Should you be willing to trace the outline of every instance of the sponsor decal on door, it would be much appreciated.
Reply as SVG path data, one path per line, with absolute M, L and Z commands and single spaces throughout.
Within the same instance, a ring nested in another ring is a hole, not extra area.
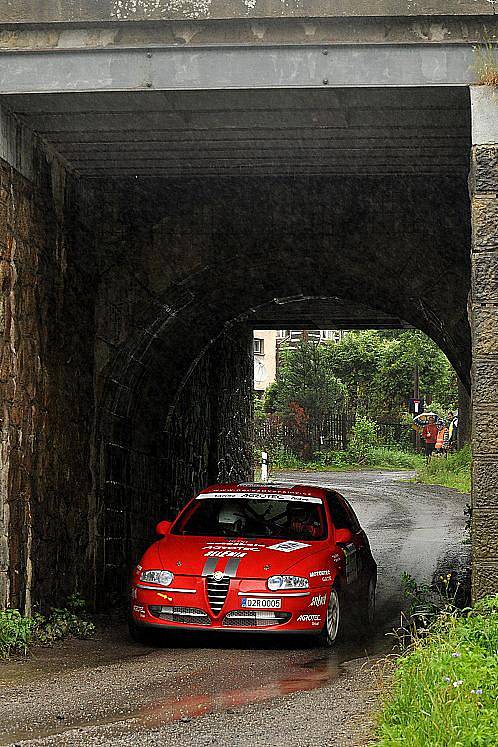
M 324 594 L 325 595 L 320 595 L 312 597 L 312 598 L 309 605 L 311 607 L 319 607 L 325 605 L 326 601 L 326 595 Z
M 321 615 L 317 614 L 302 614 L 297 618 L 297 622 L 306 622 L 317 623 L 321 622 Z

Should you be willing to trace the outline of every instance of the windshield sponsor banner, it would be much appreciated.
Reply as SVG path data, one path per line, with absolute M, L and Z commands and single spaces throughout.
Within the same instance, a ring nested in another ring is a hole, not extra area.
M 309 607 L 319 607 L 325 605 L 326 601 L 326 596 L 325 594 L 312 597 L 310 602 Z
M 307 547 L 311 547 L 309 543 L 304 543 L 290 540 L 279 543 L 275 545 L 268 546 L 268 549 L 275 550 L 281 552 L 290 553 Z
M 290 494 L 257 493 L 231 492 L 224 493 L 209 493 L 201 494 L 196 497 L 196 500 L 219 499 L 235 499 L 252 500 L 275 501 L 287 501 L 320 504 L 323 502 L 320 498 L 312 496 L 303 496 Z

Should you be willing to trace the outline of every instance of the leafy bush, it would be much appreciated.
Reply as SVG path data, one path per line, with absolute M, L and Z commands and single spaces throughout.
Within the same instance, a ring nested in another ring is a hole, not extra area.
M 17 609 L 8 609 L 4 611 L 0 611 L 0 658 L 4 658 L 10 655 L 11 652 L 26 654 L 35 636 L 35 632 L 40 623 L 40 616 L 36 615 L 33 617 L 23 617 Z
M 92 636 L 95 632 L 95 625 L 85 617 L 86 609 L 85 601 L 77 595 L 72 595 L 68 599 L 66 608 L 53 608 L 47 617 L 36 612 L 32 617 L 24 617 L 17 609 L 8 609 L 0 612 L 0 658 L 5 658 L 14 653 L 26 655 L 30 646 L 37 644 L 49 644 L 61 639 L 71 636 L 84 639 Z
M 417 473 L 417 478 L 420 482 L 428 484 L 436 484 L 455 489 L 464 493 L 469 493 L 471 486 L 471 467 L 472 459 L 470 446 L 466 445 L 465 447 L 454 453 L 450 453 L 447 457 L 439 456 L 433 456 L 427 465 L 421 466 Z
M 282 447 L 276 449 L 269 454 L 269 463 L 270 469 L 301 469 L 306 463 L 296 455 Z M 261 456 L 259 453 L 259 459 Z
M 337 451 L 331 450 L 317 453 L 316 458 L 317 467 L 328 469 L 326 468 L 351 468 L 351 463 L 349 455 L 346 451 Z
M 378 425 L 367 417 L 357 416 L 353 428 L 348 450 L 352 463 L 367 464 L 371 463 L 372 452 L 378 441 Z
M 254 418 L 256 421 L 265 419 L 266 415 L 264 407 L 264 397 L 258 396 L 258 394 L 254 393 L 253 404 L 253 410 Z
M 330 412 L 334 412 L 343 405 L 347 394 L 345 385 L 328 369 L 326 357 L 327 352 L 325 346 L 312 342 L 300 340 L 294 349 L 290 349 L 285 346 L 280 347 L 278 375 L 276 381 L 270 385 L 265 395 L 265 408 L 267 412 L 277 412 L 285 421 L 295 415 L 295 409 L 292 404 L 300 406 L 309 418 L 319 421 Z

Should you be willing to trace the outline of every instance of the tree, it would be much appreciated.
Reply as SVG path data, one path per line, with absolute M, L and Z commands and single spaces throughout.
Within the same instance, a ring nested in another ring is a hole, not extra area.
M 292 416 L 289 406 L 292 401 L 300 405 L 312 420 L 319 421 L 328 413 L 336 411 L 346 404 L 359 415 L 397 421 L 407 409 L 407 399 L 412 395 L 415 364 L 419 367 L 420 390 L 423 396 L 431 395 L 444 409 L 454 406 L 458 398 L 456 375 L 446 357 L 433 341 L 420 331 L 412 330 L 385 333 L 381 331 L 369 330 L 350 332 L 338 343 L 328 342 L 321 345 L 301 341 L 295 350 L 282 350 L 277 380 L 267 392 L 265 399 L 265 410 L 286 417 Z
M 417 364 L 419 371 L 419 386 L 421 394 L 425 397 L 429 395 L 446 409 L 455 404 L 458 400 L 457 377 L 447 358 L 434 342 L 420 331 L 410 330 L 402 333 L 385 347 L 378 372 L 375 387 L 379 397 L 378 407 L 385 412 L 400 412 L 403 408 L 404 402 L 413 390 L 414 368 Z
M 327 343 L 324 347 L 324 359 L 330 372 L 345 385 L 347 393 L 347 400 L 352 409 L 367 413 L 371 409 L 367 403 L 373 403 L 372 396 L 372 384 L 380 365 L 383 353 L 383 341 L 378 332 L 374 330 L 353 331 L 343 336 L 339 343 Z M 374 407 L 378 406 L 376 401 Z
M 328 413 L 336 411 L 343 405 L 347 394 L 346 387 L 331 371 L 326 361 L 326 346 L 300 340 L 295 350 L 282 348 L 280 354 L 280 363 L 276 382 L 269 387 L 265 399 L 265 408 L 267 412 L 275 412 L 285 419 L 292 419 L 295 413 L 295 404 L 303 409 L 309 419 L 315 422 L 321 422 Z

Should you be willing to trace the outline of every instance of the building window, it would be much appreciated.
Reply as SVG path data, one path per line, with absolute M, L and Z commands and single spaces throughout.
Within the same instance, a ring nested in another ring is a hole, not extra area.
M 336 343 L 340 341 L 341 337 L 341 331 L 337 330 L 321 330 L 321 339 L 324 340 L 332 340 Z
M 264 340 L 261 338 L 254 338 L 254 353 L 256 354 L 263 355 L 264 353 Z

